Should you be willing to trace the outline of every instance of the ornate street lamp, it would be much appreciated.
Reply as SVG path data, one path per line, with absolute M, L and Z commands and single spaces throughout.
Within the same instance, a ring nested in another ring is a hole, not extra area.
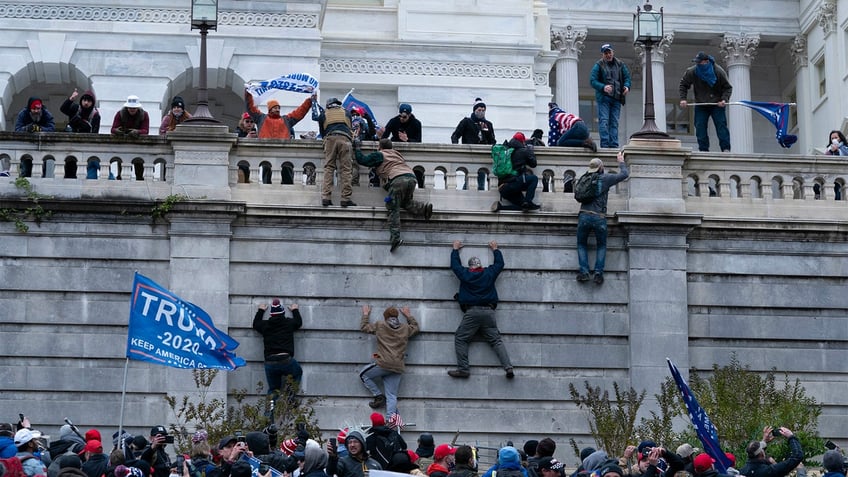
M 642 10 L 638 6 L 633 20 L 634 43 L 644 45 L 645 51 L 645 80 L 646 86 L 644 112 L 644 121 L 641 130 L 633 134 L 630 138 L 671 138 L 668 134 L 657 127 L 654 104 L 652 69 L 653 63 L 651 57 L 652 46 L 662 40 L 663 32 L 663 10 L 655 11 L 647 0 Z
M 199 84 L 197 98 L 197 107 L 191 119 L 185 122 L 213 124 L 220 124 L 220 122 L 213 117 L 208 107 L 207 72 L 207 58 L 206 37 L 209 30 L 217 30 L 218 0 L 191 0 L 191 30 L 199 29 L 201 37 Z

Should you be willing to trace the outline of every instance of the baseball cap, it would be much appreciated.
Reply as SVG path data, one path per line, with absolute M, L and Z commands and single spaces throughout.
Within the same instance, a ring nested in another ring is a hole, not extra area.
M 236 437 L 231 435 L 232 436 L 227 436 L 222 439 L 219 443 L 218 448 L 219 450 L 225 448 L 229 443 L 233 442 L 237 442 L 237 441 Z
M 715 460 L 706 453 L 702 453 L 695 457 L 693 464 L 695 472 L 702 473 L 710 469 L 710 467 L 714 464 Z
M 445 458 L 446 456 L 455 454 L 456 448 L 451 446 L 448 444 L 442 444 L 437 446 L 434 452 L 434 460 L 440 460 Z
M 539 469 L 553 470 L 557 470 L 561 469 L 565 466 L 556 459 L 552 457 L 546 457 L 541 460 L 538 464 Z
M 31 441 L 34 437 L 31 431 L 26 428 L 24 428 L 17 431 L 14 437 L 14 445 L 18 447 L 23 445 Z
M 101 442 L 97 440 L 89 440 L 86 444 L 82 451 L 77 454 L 82 455 L 87 452 L 98 453 L 103 453 L 103 448 Z
M 606 52 L 608 50 L 612 50 L 614 49 L 611 44 L 607 43 L 605 43 L 600 47 L 600 51 L 602 52 Z
M 150 436 L 163 435 L 167 435 L 167 431 L 165 427 L 160 425 L 161 426 L 156 426 L 152 428 L 150 432 Z

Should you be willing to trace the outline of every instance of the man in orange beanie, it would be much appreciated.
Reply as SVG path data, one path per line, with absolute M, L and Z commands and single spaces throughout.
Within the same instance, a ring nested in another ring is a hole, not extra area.
M 377 409 L 385 405 L 389 416 L 397 413 L 397 393 L 405 367 L 404 359 L 409 339 L 419 332 L 419 326 L 408 307 L 403 307 L 400 311 L 406 319 L 406 323 L 402 323 L 399 318 L 399 310 L 395 307 L 388 307 L 383 314 L 384 319 L 371 324 L 370 319 L 371 305 L 363 305 L 360 328 L 363 332 L 376 335 L 377 343 L 377 351 L 372 356 L 374 361 L 365 366 L 360 372 L 360 379 L 375 398 L 369 404 L 370 408 Z M 374 379 L 382 379 L 384 391 L 380 390 Z
M 280 105 L 278 101 L 273 99 L 267 102 L 268 113 L 264 114 L 255 106 L 253 97 L 249 91 L 245 88 L 245 103 L 246 109 L 257 126 L 259 138 L 274 139 L 289 139 L 294 138 L 294 127 L 299 121 L 303 119 L 310 110 L 314 95 L 308 98 L 296 109 L 285 115 L 280 114 Z

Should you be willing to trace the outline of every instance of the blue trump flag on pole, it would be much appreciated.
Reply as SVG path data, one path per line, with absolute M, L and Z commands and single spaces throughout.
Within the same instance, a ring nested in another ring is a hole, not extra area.
M 364 102 L 360 100 L 353 96 L 353 90 L 352 88 L 343 99 L 342 104 L 343 108 L 350 112 L 352 107 L 356 106 L 364 109 L 365 111 L 370 117 L 374 124 L 375 129 L 379 129 L 380 125 L 370 107 Z
M 144 276 L 136 273 L 131 296 L 127 350 L 126 355 L 128 359 L 140 360 L 177 368 L 198 369 L 215 369 L 232 370 L 245 365 L 245 360 L 233 354 L 239 343 L 215 327 L 211 318 L 203 309 L 180 298 L 170 291 Z
M 692 425 L 694 428 L 698 437 L 702 444 L 705 452 L 713 458 L 715 467 L 721 475 L 726 473 L 727 468 L 732 465 L 730 461 L 722 450 L 718 441 L 717 432 L 715 427 L 704 410 L 700 405 L 676 366 L 671 360 L 667 358 L 667 362 L 675 382 L 682 395 L 683 400 L 687 408 Z
M 776 138 L 779 144 L 785 148 L 789 148 L 798 140 L 797 136 L 788 134 L 787 132 L 789 120 L 790 106 L 794 105 L 794 103 L 759 102 L 742 100 L 734 104 L 740 104 L 748 107 L 758 112 L 772 123 L 776 128 Z

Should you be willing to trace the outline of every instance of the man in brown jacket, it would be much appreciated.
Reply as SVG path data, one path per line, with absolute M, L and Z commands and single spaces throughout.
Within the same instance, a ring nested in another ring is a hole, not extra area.
M 388 307 L 383 314 L 384 319 L 374 323 L 370 322 L 371 305 L 363 305 L 360 328 L 363 332 L 376 335 L 377 343 L 377 351 L 372 355 L 373 361 L 360 371 L 360 379 L 375 398 L 368 404 L 373 410 L 386 405 L 388 417 L 397 414 L 397 393 L 405 367 L 405 355 L 409 339 L 419 332 L 419 325 L 411 313 L 409 307 L 403 307 L 400 311 L 406 319 L 406 323 L 402 323 L 399 318 L 399 310 L 395 307 Z M 381 379 L 384 391 L 375 383 L 374 379 Z
M 417 186 L 417 180 L 411 167 L 407 165 L 402 155 L 393 148 L 391 140 L 387 139 L 380 139 L 378 151 L 363 155 L 360 149 L 361 144 L 358 140 L 354 141 L 355 155 L 356 160 L 359 164 L 369 167 L 376 167 L 376 171 L 388 193 L 385 200 L 389 215 L 389 223 L 391 246 L 390 252 L 394 252 L 403 242 L 400 236 L 400 209 L 404 209 L 416 216 L 422 216 L 428 221 L 432 215 L 433 208 L 431 203 L 426 203 L 414 200 L 414 192 Z

